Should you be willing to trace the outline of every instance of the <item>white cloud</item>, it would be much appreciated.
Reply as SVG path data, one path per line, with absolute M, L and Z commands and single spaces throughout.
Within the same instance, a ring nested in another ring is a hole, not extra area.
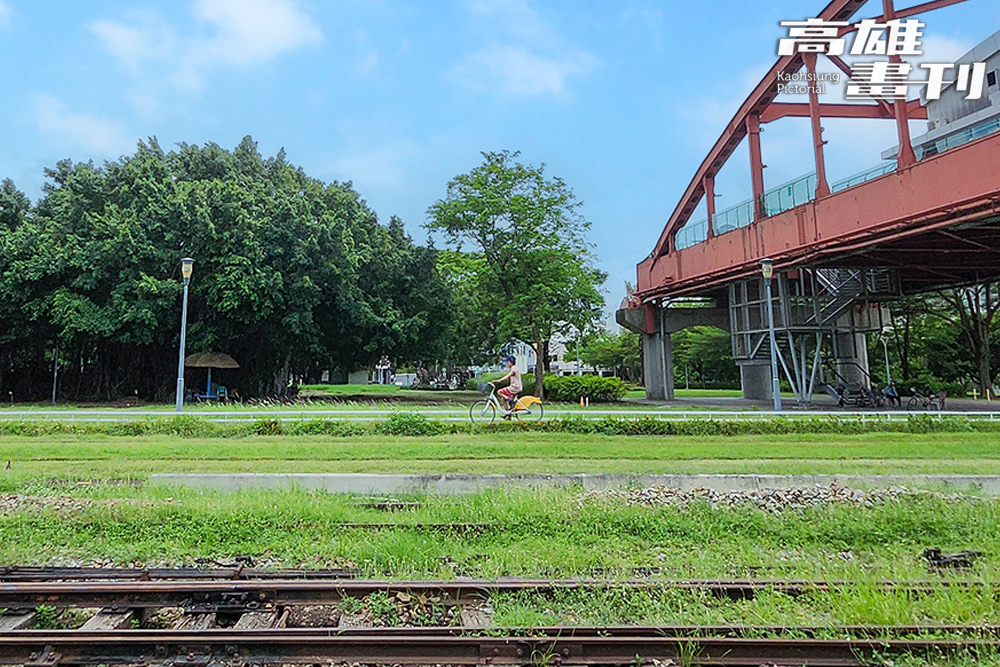
M 141 74 L 143 66 L 152 65 L 168 71 L 167 78 L 183 90 L 200 90 L 206 71 L 219 64 L 246 67 L 264 63 L 284 53 L 315 44 L 322 40 L 321 30 L 297 6 L 293 0 L 195 0 L 191 7 L 193 22 L 183 30 L 175 30 L 154 16 L 132 12 L 122 20 L 101 20 L 88 26 L 109 52 L 134 74 Z M 208 35 L 197 34 L 198 23 L 208 28 Z
M 597 57 L 566 42 L 539 14 L 526 0 L 469 0 L 464 4 L 474 18 L 480 22 L 486 46 L 468 55 L 455 71 L 460 81 L 472 89 L 483 91 L 500 91 L 508 94 L 532 96 L 548 94 L 559 96 L 567 96 L 569 79 L 587 74 L 601 64 Z
M 381 60 L 379 51 L 371 45 L 371 39 L 366 31 L 358 29 L 355 33 L 355 41 L 360 55 L 353 68 L 359 74 L 363 76 L 369 76 L 374 74 L 378 71 Z
M 197 0 L 192 8 L 196 19 L 212 24 L 218 31 L 215 37 L 198 45 L 203 49 L 202 57 L 242 65 L 264 62 L 285 52 L 320 42 L 323 35 L 307 15 L 301 12 L 291 0 Z
M 542 20 L 537 11 L 524 0 L 470 0 L 467 4 L 469 11 L 475 15 L 493 22 L 499 21 L 516 38 L 535 42 L 553 37 L 553 30 Z
M 596 66 L 597 58 L 585 52 L 578 51 L 551 57 L 539 56 L 524 46 L 508 46 L 498 45 L 485 48 L 471 56 L 459 70 L 471 87 L 487 90 L 499 88 L 505 92 L 518 95 L 536 95 L 549 93 L 559 96 L 565 95 L 567 91 L 567 79 L 586 74 Z
M 140 25 L 127 25 L 117 21 L 107 20 L 97 21 L 87 26 L 99 38 L 104 47 L 130 71 L 137 72 L 144 62 L 152 60 L 162 60 L 170 57 L 173 51 L 173 35 L 166 26 L 156 21 L 155 17 L 135 15 L 135 22 Z
M 10 24 L 11 12 L 8 5 L 2 0 L 0 0 L 0 28 L 6 27 Z
M 93 153 L 108 157 L 116 157 L 130 150 L 134 143 L 119 123 L 87 114 L 69 111 L 64 104 L 52 96 L 43 94 L 36 97 L 35 108 L 38 129 L 44 135 L 57 138 L 79 146 Z

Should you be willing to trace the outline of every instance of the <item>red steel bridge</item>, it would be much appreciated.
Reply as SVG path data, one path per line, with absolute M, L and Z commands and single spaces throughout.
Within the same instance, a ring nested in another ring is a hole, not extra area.
M 966 57 L 986 61 L 990 70 L 982 101 L 962 103 L 952 85 L 938 102 L 873 99 L 870 104 L 822 104 L 814 91 L 801 103 L 778 102 L 778 83 L 799 72 L 816 73 L 818 58 L 826 58 L 849 77 L 850 68 L 840 57 L 809 52 L 780 57 L 739 109 L 696 171 L 649 256 L 638 265 L 637 288 L 618 313 L 618 323 L 643 334 L 647 396 L 667 400 L 674 398 L 670 334 L 700 323 L 730 330 L 746 398 L 766 399 L 771 395 L 770 347 L 761 275 L 761 259 L 774 259 L 776 289 L 773 297 L 780 369 L 802 404 L 827 382 L 878 384 L 868 367 L 866 335 L 888 324 L 885 304 L 904 295 L 973 284 L 1000 276 L 1000 91 L 996 85 L 1000 60 L 1000 32 Z M 898 140 L 894 161 L 837 184 L 827 181 L 822 118 L 883 119 L 896 125 Z M 788 117 L 810 118 L 815 173 L 777 188 L 765 190 L 760 128 Z M 715 211 L 715 177 L 745 139 L 749 151 L 752 200 L 726 211 Z M 817 16 L 825 20 L 852 22 L 840 32 L 851 32 L 868 0 L 832 0 Z M 878 22 L 921 15 L 965 0 L 939 0 L 897 9 L 891 0 L 882 0 Z M 931 131 L 921 138 L 911 138 L 910 120 L 930 120 Z M 707 220 L 691 219 L 704 198 Z

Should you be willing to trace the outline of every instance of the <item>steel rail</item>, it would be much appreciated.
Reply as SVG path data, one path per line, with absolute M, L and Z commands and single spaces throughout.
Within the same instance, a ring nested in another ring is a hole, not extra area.
M 668 637 L 657 633 L 626 636 L 570 635 L 537 637 L 511 636 L 422 636 L 418 633 L 387 636 L 374 634 L 283 630 L 234 631 L 226 630 L 166 632 L 153 629 L 91 633 L 71 631 L 18 631 L 0 635 L 0 664 L 41 666 L 74 665 L 159 664 L 205 666 L 229 663 L 256 664 L 315 664 L 331 662 L 358 662 L 366 664 L 447 665 L 627 665 L 651 658 L 736 667 L 757 667 L 762 664 L 840 667 L 859 664 L 876 652 L 887 654 L 948 654 L 958 651 L 996 651 L 1000 642 L 989 640 L 922 639 L 918 640 L 696 637 Z
M 770 580 L 672 580 L 651 578 L 618 580 L 581 578 L 554 580 L 513 579 L 489 580 L 461 579 L 445 581 L 341 580 L 238 580 L 114 581 L 0 582 L 0 608 L 59 607 L 118 607 L 141 608 L 179 606 L 193 612 L 258 610 L 297 604 L 335 604 L 346 598 L 361 598 L 376 593 L 420 595 L 455 602 L 472 599 L 487 599 L 504 592 L 536 592 L 544 594 L 556 591 L 623 588 L 651 590 L 664 589 L 706 592 L 720 598 L 749 599 L 763 591 L 797 596 L 812 592 L 833 592 L 858 588 L 858 582 L 809 580 L 792 581 Z M 883 590 L 929 595 L 952 587 L 968 588 L 987 585 L 981 581 L 889 581 L 867 582 L 862 585 Z
M 0 582 L 32 582 L 76 580 L 116 580 L 120 581 L 135 580 L 141 581 L 160 580 L 234 580 L 311 579 L 327 580 L 338 579 L 352 579 L 360 576 L 360 570 L 347 568 L 262 570 L 247 566 L 231 565 L 221 565 L 213 568 L 125 568 L 69 567 L 0 566 Z
M 1000 625 L 968 626 L 942 625 L 895 625 L 784 626 L 716 625 L 646 626 L 560 626 L 508 627 L 488 629 L 456 626 L 344 627 L 258 628 L 246 631 L 259 633 L 280 631 L 290 636 L 326 636 L 331 635 L 388 638 L 399 636 L 442 637 L 494 637 L 502 632 L 503 636 L 534 638 L 615 637 L 641 637 L 645 636 L 686 638 L 693 637 L 770 638 L 791 637 L 795 638 L 846 639 L 859 638 L 885 640 L 920 639 L 955 640 L 977 638 L 1000 638 Z M 231 629 L 209 628 L 203 632 L 235 632 Z M 77 634 L 91 634 L 99 636 L 107 632 L 94 631 L 90 632 L 76 631 Z M 29 630 L 17 630 L 5 634 L 20 632 L 38 632 Z M 167 631 L 161 632 L 183 632 L 177 630 Z

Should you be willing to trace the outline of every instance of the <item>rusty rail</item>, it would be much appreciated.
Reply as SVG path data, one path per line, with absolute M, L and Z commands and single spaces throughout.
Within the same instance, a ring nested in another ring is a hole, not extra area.
M 377 591 L 432 596 L 455 602 L 472 599 L 487 599 L 499 593 L 528 591 L 547 593 L 562 590 L 581 590 L 605 588 L 668 589 L 707 592 L 720 598 L 749 599 L 763 591 L 797 596 L 811 592 L 833 592 L 857 588 L 857 582 L 808 580 L 738 580 L 734 581 L 643 579 L 615 580 L 586 578 L 553 580 L 518 579 L 425 581 L 342 579 L 263 579 L 174 580 L 12 581 L 0 582 L 0 608 L 23 608 L 43 605 L 61 608 L 87 606 L 143 608 L 177 606 L 193 611 L 243 611 L 299 604 L 336 604 L 346 598 L 363 598 Z M 932 594 L 945 588 L 981 586 L 983 582 L 938 580 L 934 581 L 881 581 L 864 584 L 889 591 L 904 591 L 914 594 Z
M 147 581 L 156 580 L 231 580 L 312 579 L 329 580 L 352 579 L 360 576 L 360 571 L 350 568 L 264 570 L 238 564 L 224 564 L 216 567 L 144 568 L 60 567 L 0 566 L 0 582 L 29 582 L 85 580 Z
M 515 636 L 472 636 L 447 633 L 348 632 L 286 629 L 254 631 L 213 630 L 194 632 L 174 632 L 138 630 L 92 633 L 69 631 L 21 631 L 0 635 L 0 664 L 30 665 L 36 667 L 66 665 L 123 665 L 127 664 L 207 666 L 234 663 L 266 665 L 353 662 L 368 664 L 533 665 L 629 665 L 653 658 L 695 665 L 727 665 L 733 667 L 757 667 L 762 664 L 838 667 L 862 664 L 874 654 L 948 655 L 959 651 L 996 651 L 1000 642 L 984 639 L 927 639 L 911 640 L 877 639 L 744 638 L 704 636 L 666 636 L 656 631 L 624 635 L 571 632 L 563 629 L 554 635 Z

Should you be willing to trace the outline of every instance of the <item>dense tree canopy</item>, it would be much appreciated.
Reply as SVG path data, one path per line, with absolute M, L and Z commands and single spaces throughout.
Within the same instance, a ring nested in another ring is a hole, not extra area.
M 732 354 L 730 334 L 723 330 L 708 326 L 695 326 L 672 335 L 673 353 L 675 368 L 675 383 L 684 383 L 687 372 L 687 383 L 696 383 L 703 388 L 731 388 L 740 386 L 739 371 L 733 360 Z
M 435 250 L 413 244 L 397 218 L 383 226 L 349 184 L 323 184 L 287 162 L 283 153 L 264 160 L 249 136 L 232 152 L 215 145 L 183 145 L 167 153 L 153 140 L 139 145 L 135 154 L 101 166 L 63 161 L 50 170 L 42 198 L 33 208 L 9 180 L 0 187 L 0 385 L 22 398 L 43 396 L 55 348 L 64 364 L 64 396 L 108 400 L 124 395 L 166 398 L 174 386 L 180 315 L 179 259 L 188 255 L 196 260 L 191 285 L 187 351 L 217 350 L 235 356 L 242 368 L 225 376 L 243 395 L 282 392 L 290 376 L 316 376 L 321 369 L 357 370 L 385 356 L 401 361 L 433 360 L 443 352 L 442 325 L 448 315 L 448 291 L 438 272 Z
M 953 396 L 973 387 L 983 396 L 994 387 L 1000 374 L 1000 319 L 1000 283 L 985 283 L 964 288 L 906 298 L 892 304 L 893 324 L 885 339 L 889 346 L 892 377 L 908 387 L 912 385 L 927 390 L 947 389 Z M 873 370 L 880 379 L 885 375 L 882 364 L 884 349 L 873 336 L 869 351 Z
M 623 329 L 615 335 L 602 329 L 583 338 L 580 352 L 580 356 L 583 363 L 595 369 L 611 369 L 617 377 L 630 382 L 642 382 L 642 375 L 639 334 Z M 574 343 L 568 343 L 568 348 L 572 347 Z

